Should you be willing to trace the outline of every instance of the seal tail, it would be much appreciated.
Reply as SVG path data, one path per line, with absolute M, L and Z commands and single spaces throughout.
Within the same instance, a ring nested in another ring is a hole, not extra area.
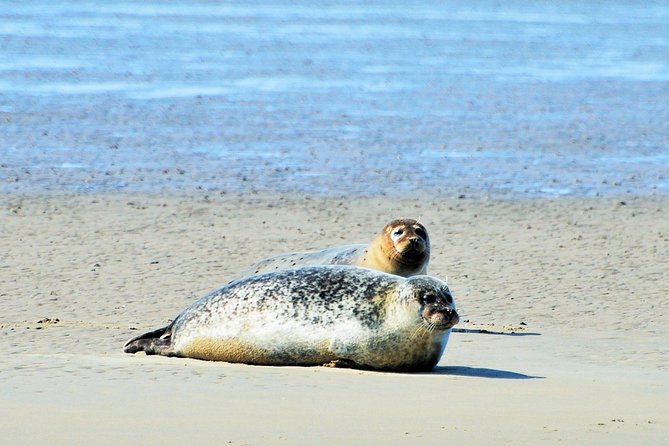
M 123 349 L 124 353 L 135 353 L 140 351 L 144 351 L 148 355 L 158 354 L 163 355 L 168 355 L 171 344 L 171 332 L 172 324 L 163 327 L 140 335 L 131 339 L 124 344 Z

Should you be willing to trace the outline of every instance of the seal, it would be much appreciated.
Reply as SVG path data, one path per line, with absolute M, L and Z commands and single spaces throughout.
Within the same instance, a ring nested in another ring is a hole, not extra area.
M 447 344 L 451 328 L 460 321 L 453 297 L 446 283 L 430 276 L 416 276 L 405 278 L 355 266 L 327 265 L 284 270 L 239 279 L 205 296 L 185 309 L 168 325 L 130 339 L 122 349 L 127 353 L 144 352 L 149 355 L 153 354 L 258 365 L 288 366 L 313 366 L 320 365 L 403 372 L 428 371 L 437 364 Z
M 430 256 L 430 245 L 427 231 L 423 225 L 414 219 L 398 219 L 389 222 L 370 244 L 357 244 L 333 247 L 318 251 L 296 252 L 280 254 L 259 261 L 243 272 L 240 277 L 302 266 L 317 265 L 355 265 L 405 277 L 427 274 L 427 268 Z

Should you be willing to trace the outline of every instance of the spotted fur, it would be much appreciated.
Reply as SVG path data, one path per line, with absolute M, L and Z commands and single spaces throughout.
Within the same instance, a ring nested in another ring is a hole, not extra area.
M 330 364 L 382 370 L 410 371 L 431 369 L 438 361 L 446 345 L 451 327 L 459 321 L 455 304 L 445 282 L 426 276 L 404 278 L 354 266 L 335 266 L 329 265 L 285 270 L 239 279 L 204 297 L 187 308 L 167 326 L 133 338 L 124 345 L 124 352 L 131 353 L 142 351 L 151 354 L 263 365 L 317 365 Z

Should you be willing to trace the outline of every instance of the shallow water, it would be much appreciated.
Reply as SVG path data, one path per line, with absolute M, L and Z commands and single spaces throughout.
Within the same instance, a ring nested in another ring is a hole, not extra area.
M 652 194 L 669 192 L 669 3 L 605 2 L 473 2 L 411 3 L 385 1 L 366 4 L 323 2 L 301 5 L 278 1 L 223 4 L 192 2 L 182 5 L 162 2 L 0 1 L 0 192 L 213 189 L 227 192 L 262 191 L 350 194 L 428 193 L 502 196 Z

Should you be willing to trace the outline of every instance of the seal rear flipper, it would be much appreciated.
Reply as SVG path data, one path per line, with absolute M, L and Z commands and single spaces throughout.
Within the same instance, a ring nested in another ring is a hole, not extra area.
M 171 345 L 171 333 L 172 323 L 166 326 L 153 331 L 148 332 L 133 338 L 126 342 L 123 347 L 123 351 L 126 353 L 135 353 L 139 351 L 143 351 L 148 355 L 159 354 L 168 356 Z

